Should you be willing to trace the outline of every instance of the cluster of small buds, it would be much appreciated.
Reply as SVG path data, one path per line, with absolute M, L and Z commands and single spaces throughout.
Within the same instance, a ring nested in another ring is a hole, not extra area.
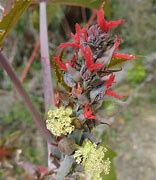
M 74 129 L 74 126 L 72 124 L 72 118 L 69 116 L 72 114 L 72 110 L 71 108 L 67 108 L 65 109 L 62 107 L 58 108 L 55 108 L 51 109 L 47 112 L 47 116 L 46 123 L 47 128 L 53 135 L 58 136 L 70 134 Z
M 75 158 L 77 163 L 80 164 L 82 164 L 84 168 L 86 174 L 90 176 L 92 180 L 94 179 L 98 180 L 100 179 L 100 175 L 103 171 L 105 174 L 109 174 L 110 168 L 110 161 L 108 157 L 107 160 L 104 160 L 105 154 L 107 151 L 107 149 L 101 146 L 99 147 L 94 143 L 88 140 L 85 140 L 82 145 L 82 146 L 79 147 L 78 150 L 75 151 L 74 158 Z

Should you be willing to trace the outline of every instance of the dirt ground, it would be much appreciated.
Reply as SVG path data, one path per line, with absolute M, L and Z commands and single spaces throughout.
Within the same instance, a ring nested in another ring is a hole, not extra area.
M 144 104 L 134 107 L 130 107 L 133 109 L 126 108 L 126 112 L 132 111 L 133 117 L 131 120 L 127 121 L 124 119 L 119 119 L 120 124 L 122 124 L 120 130 L 118 130 L 116 137 L 111 139 L 113 145 L 118 155 L 115 161 L 117 172 L 118 180 L 155 180 L 156 178 L 156 110 L 155 112 L 156 105 L 148 104 L 144 103 Z

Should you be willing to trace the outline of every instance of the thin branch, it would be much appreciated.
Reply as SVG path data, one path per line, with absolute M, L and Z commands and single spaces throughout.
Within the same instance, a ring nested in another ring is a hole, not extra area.
M 33 51 L 25 67 L 22 73 L 21 78 L 20 77 L 21 82 L 25 82 L 24 81 L 29 71 L 31 66 L 34 61 L 39 50 L 40 44 L 40 43 L 39 39 L 38 39 L 35 44 Z
M 81 7 L 81 11 L 83 22 L 87 23 L 86 22 L 87 20 L 86 9 L 83 7 Z
M 67 35 L 71 33 L 71 29 L 67 18 L 65 14 L 63 8 L 62 10 L 63 15 L 64 13 L 64 18 L 62 23 L 61 24 L 62 27 L 66 36 L 69 36 Z
M 10 1 L 6 1 L 4 9 L 4 14 L 7 14 L 9 12 L 15 1 L 16 0 L 8 0 Z
M 18 49 L 17 44 L 17 38 L 14 42 L 11 53 L 10 52 L 9 62 L 12 64 L 14 60 Z
M 20 95 L 24 103 L 28 109 L 31 114 L 36 125 L 39 130 L 47 142 L 51 143 L 51 144 L 55 143 L 53 139 L 52 138 L 51 133 L 46 129 L 45 124 L 43 120 L 38 112 L 32 103 L 29 97 L 23 87 L 15 72 L 12 67 L 8 61 L 0 51 L 0 64 L 4 70 L 5 70 L 12 81 L 17 90 L 17 91 Z

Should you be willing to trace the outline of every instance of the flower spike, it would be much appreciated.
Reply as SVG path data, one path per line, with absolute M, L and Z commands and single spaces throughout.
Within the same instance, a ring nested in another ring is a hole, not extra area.
M 92 71 L 101 69 L 103 65 L 98 63 L 96 64 L 94 64 L 92 57 L 92 53 L 90 47 L 87 45 L 85 48 L 81 47 L 82 52 L 84 56 L 86 63 L 86 65 L 89 71 Z
M 97 20 L 98 24 L 100 27 L 104 32 L 108 32 L 111 28 L 116 27 L 124 23 L 124 20 L 113 21 L 109 21 L 108 23 L 107 19 L 106 21 L 104 17 L 105 13 L 103 9 L 104 4 L 104 2 L 101 6 L 99 11 L 97 11 Z
M 96 119 L 96 117 L 97 116 L 93 115 L 93 111 L 90 111 L 89 109 L 89 105 L 87 104 L 85 104 L 84 111 L 84 117 L 87 119 Z
M 115 82 L 116 73 L 123 69 L 117 68 L 112 68 L 112 67 L 128 60 L 135 59 L 135 56 L 124 54 L 119 54 L 120 38 L 111 34 L 111 29 L 124 23 L 124 20 L 114 21 L 107 21 L 105 18 L 105 13 L 103 9 L 104 3 L 103 3 L 99 10 L 95 10 L 93 15 L 90 19 L 88 24 L 82 28 L 77 23 L 75 26 L 75 33 L 71 33 L 71 41 L 60 44 L 58 51 L 54 58 L 55 64 L 59 70 L 62 70 L 62 73 L 58 72 L 56 76 L 62 76 L 57 78 L 61 82 L 55 92 L 55 107 L 53 107 L 47 112 L 46 119 L 46 128 L 54 135 L 57 142 L 59 152 L 62 156 L 64 161 L 67 156 L 71 156 L 75 159 L 74 170 L 78 168 L 84 175 L 84 177 L 94 180 L 101 180 L 104 174 L 107 175 L 113 171 L 111 164 L 112 158 L 109 161 L 109 152 L 106 154 L 107 149 L 100 145 L 100 141 L 93 136 L 95 127 L 100 124 L 109 124 L 102 119 L 101 111 L 103 102 L 111 97 L 120 99 L 128 96 L 122 96 L 116 92 L 113 88 Z M 71 136 L 70 134 L 76 135 L 80 131 L 82 132 L 81 136 L 77 142 L 76 136 Z M 97 23 L 92 25 L 92 22 L 97 14 Z M 75 171 L 71 171 L 68 177 L 73 177 Z M 69 48 L 71 49 L 65 49 L 65 54 L 62 52 L 63 48 Z M 67 59 L 64 57 L 72 57 Z M 80 164 L 83 168 L 79 168 Z

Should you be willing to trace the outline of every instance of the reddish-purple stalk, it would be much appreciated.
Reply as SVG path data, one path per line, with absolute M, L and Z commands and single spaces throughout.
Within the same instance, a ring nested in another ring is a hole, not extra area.
M 35 59 L 37 54 L 38 54 L 38 53 L 40 46 L 40 42 L 38 38 L 35 44 L 34 48 L 30 57 L 24 69 L 20 78 L 21 82 L 23 83 L 31 67 L 31 66 Z
M 53 105 L 54 105 L 54 93 L 52 80 L 51 75 L 51 69 L 49 57 L 48 39 L 47 24 L 46 7 L 46 0 L 40 0 L 40 38 L 41 56 L 41 61 L 43 73 L 43 80 L 44 96 L 45 110 L 48 111 L 49 107 Z M 54 166 L 51 161 L 50 157 L 51 153 L 51 149 L 52 147 L 48 142 L 48 164 L 49 170 L 51 170 L 55 167 Z
M 44 122 L 39 113 L 36 109 L 34 105 L 32 104 L 31 100 L 24 89 L 21 83 L 14 70 L 8 61 L 8 59 L 4 57 L 4 56 L 0 51 L 0 66 L 5 70 L 12 81 L 17 91 L 20 95 L 24 103 L 28 109 L 32 116 L 35 123 L 37 127 L 41 133 L 41 134 L 45 139 L 48 142 L 52 144 L 55 144 L 55 142 L 52 137 L 50 132 L 47 130 Z

